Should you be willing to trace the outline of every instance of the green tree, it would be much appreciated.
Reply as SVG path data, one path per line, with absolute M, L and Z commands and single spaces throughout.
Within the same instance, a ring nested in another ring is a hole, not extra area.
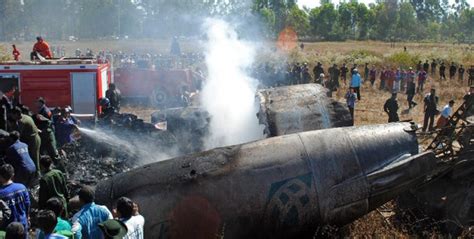
M 395 25 L 397 21 L 398 9 L 398 5 L 396 0 L 388 0 L 390 1 L 382 2 L 378 3 L 374 9 L 375 14 L 374 19 L 375 25 L 372 37 L 373 39 L 384 40 L 392 40 L 394 31 Z
M 327 3 L 315 8 L 310 11 L 309 18 L 310 23 L 311 27 L 311 31 L 314 36 L 327 40 L 331 39 L 331 35 L 333 31 L 334 21 L 338 17 L 338 13 L 333 3 Z
M 399 15 L 397 21 L 396 32 L 397 38 L 399 38 L 403 40 L 408 40 L 416 38 L 417 31 L 418 27 L 418 24 L 415 11 L 413 7 L 410 3 L 406 2 L 402 2 L 399 6 Z
M 24 20 L 23 7 L 20 1 L 16 0 L 0 0 L 0 40 L 10 40 L 14 38 L 19 38 L 23 31 L 23 27 L 25 23 Z
M 260 19 L 263 23 L 264 31 L 264 33 L 267 37 L 274 36 L 275 30 L 275 24 L 276 18 L 274 13 L 271 9 L 264 7 L 259 10 L 259 13 Z
M 474 43 L 474 8 L 468 9 L 468 8 L 463 10 L 460 14 L 458 22 L 459 26 L 459 32 L 463 34 L 464 40 L 463 42 L 468 43 Z
M 310 26 L 309 21 L 308 14 L 307 16 L 306 12 L 298 8 L 298 6 L 294 5 L 290 10 L 288 16 L 286 20 L 286 26 L 288 26 L 293 27 L 293 28 L 301 38 L 301 36 L 305 36 L 308 34 Z
M 417 19 L 421 22 L 428 23 L 426 22 L 435 21 L 440 21 L 444 17 L 446 13 L 446 9 L 443 8 L 443 2 L 447 3 L 447 0 L 409 0 L 412 5 L 417 15 Z

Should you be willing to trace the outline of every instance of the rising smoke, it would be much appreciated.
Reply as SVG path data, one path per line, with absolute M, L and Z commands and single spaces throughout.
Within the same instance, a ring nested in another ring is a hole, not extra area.
M 252 64 L 256 53 L 256 46 L 247 41 L 240 40 L 233 26 L 223 20 L 217 19 L 206 19 L 203 26 L 207 35 L 207 40 L 205 44 L 205 60 L 208 72 L 208 77 L 203 89 L 201 96 L 201 101 L 204 108 L 208 111 L 211 116 L 210 127 L 210 133 L 205 142 L 206 149 L 217 147 L 243 143 L 263 138 L 263 127 L 259 125 L 257 115 L 258 109 L 255 98 L 258 82 L 248 75 L 247 71 Z

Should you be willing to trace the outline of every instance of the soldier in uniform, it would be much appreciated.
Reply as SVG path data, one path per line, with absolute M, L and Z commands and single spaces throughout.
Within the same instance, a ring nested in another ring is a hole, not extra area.
M 397 98 L 397 94 L 393 92 L 391 98 L 387 99 L 384 105 L 384 110 L 388 115 L 388 122 L 398 122 L 399 120 L 398 112 L 397 112 L 399 108 Z
M 329 69 L 330 78 L 334 87 L 334 92 L 336 89 L 340 87 L 339 80 L 340 71 L 338 67 L 337 68 L 337 64 L 332 64 L 334 65 L 330 68 Z
M 467 107 L 465 115 L 466 118 L 470 117 L 474 117 L 474 84 L 472 84 L 470 85 L 470 89 L 469 91 L 464 97 L 465 102 L 467 102 Z M 474 123 L 473 121 L 472 123 Z
M 345 86 L 346 85 L 347 77 L 348 67 L 347 69 L 346 63 L 343 63 L 342 67 L 340 68 L 341 78 L 344 82 Z
M 424 117 L 424 121 L 422 131 L 426 133 L 426 130 L 432 131 L 433 129 L 434 119 L 435 115 L 439 113 L 437 107 L 439 97 L 434 93 L 436 93 L 435 89 L 431 89 L 430 93 L 425 96 L 424 101 L 424 110 L 425 114 Z
M 47 118 L 41 114 L 35 114 L 33 117 L 35 123 L 40 130 L 39 134 L 41 139 L 41 143 L 40 152 L 44 154 L 45 152 L 52 159 L 56 167 L 63 172 L 65 172 L 65 168 L 63 162 L 61 162 L 56 145 L 57 145 L 55 134 L 53 129 L 52 122 Z
M 324 74 L 324 70 L 321 63 L 319 62 L 317 62 L 317 65 L 313 68 L 313 72 L 315 79 L 319 77 L 321 75 L 319 74 Z
M 20 140 L 28 145 L 28 149 L 30 156 L 33 160 L 37 169 L 39 167 L 40 147 L 41 143 L 41 139 L 39 135 L 39 131 L 32 118 L 29 116 L 21 113 L 21 109 L 18 107 L 16 107 L 11 110 L 9 118 L 9 131 L 18 131 L 20 134 Z
M 474 65 L 471 65 L 470 69 L 468 71 L 468 84 L 472 87 L 474 84 Z
M 110 105 L 114 108 L 116 112 L 119 112 L 120 110 L 121 97 L 121 93 L 119 89 L 117 89 L 115 84 L 114 83 L 110 83 L 109 85 L 109 89 L 105 92 L 106 98 L 108 98 L 110 101 Z
M 12 107 L 12 105 L 8 98 L 1 92 L 0 93 L 1 96 L 0 101 L 0 129 L 6 131 L 7 129 L 7 113 Z

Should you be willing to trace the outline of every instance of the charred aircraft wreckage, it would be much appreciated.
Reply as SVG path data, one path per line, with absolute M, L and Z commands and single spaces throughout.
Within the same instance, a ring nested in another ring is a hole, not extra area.
M 454 229 L 470 226 L 474 217 L 474 190 L 471 185 L 474 177 L 474 155 L 472 107 L 472 99 L 467 99 L 450 119 L 448 126 L 435 132 L 436 138 L 426 147 L 418 142 L 428 136 L 420 134 L 417 125 L 413 123 L 403 123 L 350 127 L 350 115 L 343 105 L 327 97 L 323 88 L 318 85 L 308 84 L 261 90 L 256 94 L 260 103 L 259 120 L 265 127 L 266 139 L 237 145 L 202 151 L 202 138 L 206 133 L 210 116 L 200 108 L 169 109 L 152 115 L 152 122 L 166 119 L 168 129 L 187 154 L 170 159 L 141 166 L 99 182 L 96 187 L 96 198 L 98 203 L 113 206 L 118 197 L 127 196 L 136 201 L 147 220 L 145 227 L 147 238 L 312 238 L 320 225 L 344 225 L 357 219 L 396 197 L 405 197 L 424 207 L 429 214 L 453 222 Z M 193 132 L 189 139 L 180 133 L 186 129 Z

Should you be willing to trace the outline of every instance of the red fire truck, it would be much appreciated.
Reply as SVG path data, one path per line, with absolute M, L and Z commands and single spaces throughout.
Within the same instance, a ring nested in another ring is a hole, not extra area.
M 191 92 L 195 91 L 198 87 L 198 83 L 194 80 L 192 71 L 188 69 L 157 70 L 151 69 L 144 69 L 133 67 L 125 67 L 114 70 L 114 81 L 121 93 L 123 98 L 133 101 L 145 101 L 157 106 L 165 106 L 169 107 L 179 105 L 180 97 L 184 90 Z
M 105 96 L 105 93 L 111 80 L 111 68 L 109 63 L 102 63 L 92 59 L 64 59 L 49 60 L 40 62 L 0 62 L 0 91 L 8 95 L 13 95 L 12 92 L 19 91 L 19 102 L 27 106 L 35 112 L 36 107 L 35 103 L 38 97 L 42 97 L 46 100 L 48 107 L 60 107 L 71 106 L 74 113 L 80 115 L 94 116 L 100 111 L 96 103 L 99 98 Z

